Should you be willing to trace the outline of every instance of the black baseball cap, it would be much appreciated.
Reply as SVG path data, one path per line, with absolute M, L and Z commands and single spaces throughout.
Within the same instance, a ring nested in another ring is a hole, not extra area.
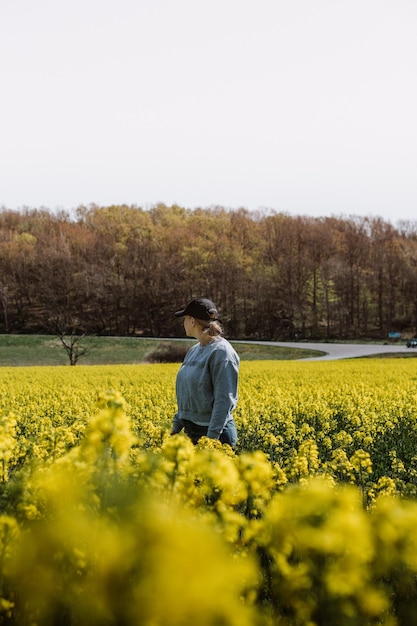
M 210 300 L 206 298 L 197 298 L 189 302 L 185 308 L 174 313 L 175 317 L 183 317 L 181 316 L 189 315 L 197 319 L 208 320 L 214 320 L 218 319 L 218 312 L 216 307 L 214 303 Z

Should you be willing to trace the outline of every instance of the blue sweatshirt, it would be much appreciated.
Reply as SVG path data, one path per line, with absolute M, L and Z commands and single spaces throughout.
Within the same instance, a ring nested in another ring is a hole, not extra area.
M 174 417 L 173 432 L 180 432 L 183 427 L 182 419 L 189 420 L 199 425 L 208 427 L 207 437 L 217 439 L 227 422 L 233 419 L 232 414 L 237 402 L 238 390 L 239 357 L 231 345 L 226 339 L 219 337 L 204 346 L 199 343 L 195 345 L 187 352 L 176 379 L 176 388 L 178 411 Z

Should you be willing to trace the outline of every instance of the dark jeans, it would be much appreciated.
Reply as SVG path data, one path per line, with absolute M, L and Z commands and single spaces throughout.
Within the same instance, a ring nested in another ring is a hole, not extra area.
M 196 444 L 200 438 L 207 435 L 208 427 L 198 425 L 191 421 L 187 420 L 183 420 L 185 433 L 189 436 L 194 444 Z M 234 448 L 237 442 L 237 432 L 235 424 L 233 420 L 230 420 L 225 426 L 219 437 L 220 442 L 228 444 L 233 448 Z

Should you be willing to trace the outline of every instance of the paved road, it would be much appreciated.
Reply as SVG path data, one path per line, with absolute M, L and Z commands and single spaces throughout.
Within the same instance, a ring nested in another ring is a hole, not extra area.
M 314 343 L 296 342 L 255 342 L 260 344 L 280 346 L 281 347 L 292 347 L 302 349 L 316 350 L 327 353 L 323 356 L 305 358 L 298 360 L 309 361 L 316 361 L 342 359 L 360 357 L 381 354 L 388 354 L 406 352 L 415 352 L 417 349 L 409 348 L 402 344 L 391 345 L 349 344 Z

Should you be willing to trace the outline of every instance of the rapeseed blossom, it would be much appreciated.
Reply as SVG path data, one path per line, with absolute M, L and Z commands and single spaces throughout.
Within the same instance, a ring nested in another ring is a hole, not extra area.
M 59 623 L 167 626 L 252 624 L 256 626 L 320 626 L 324 624 L 406 626 L 417 621 L 417 570 L 415 530 L 417 523 L 417 384 L 411 360 L 392 362 L 293 363 L 243 362 L 236 421 L 240 437 L 236 450 L 204 437 L 196 447 L 184 434 L 169 436 L 175 405 L 174 383 L 177 365 L 64 368 L 4 368 L 0 389 L 0 459 L 2 463 L 0 537 L 1 564 L 0 615 L 12 625 Z

